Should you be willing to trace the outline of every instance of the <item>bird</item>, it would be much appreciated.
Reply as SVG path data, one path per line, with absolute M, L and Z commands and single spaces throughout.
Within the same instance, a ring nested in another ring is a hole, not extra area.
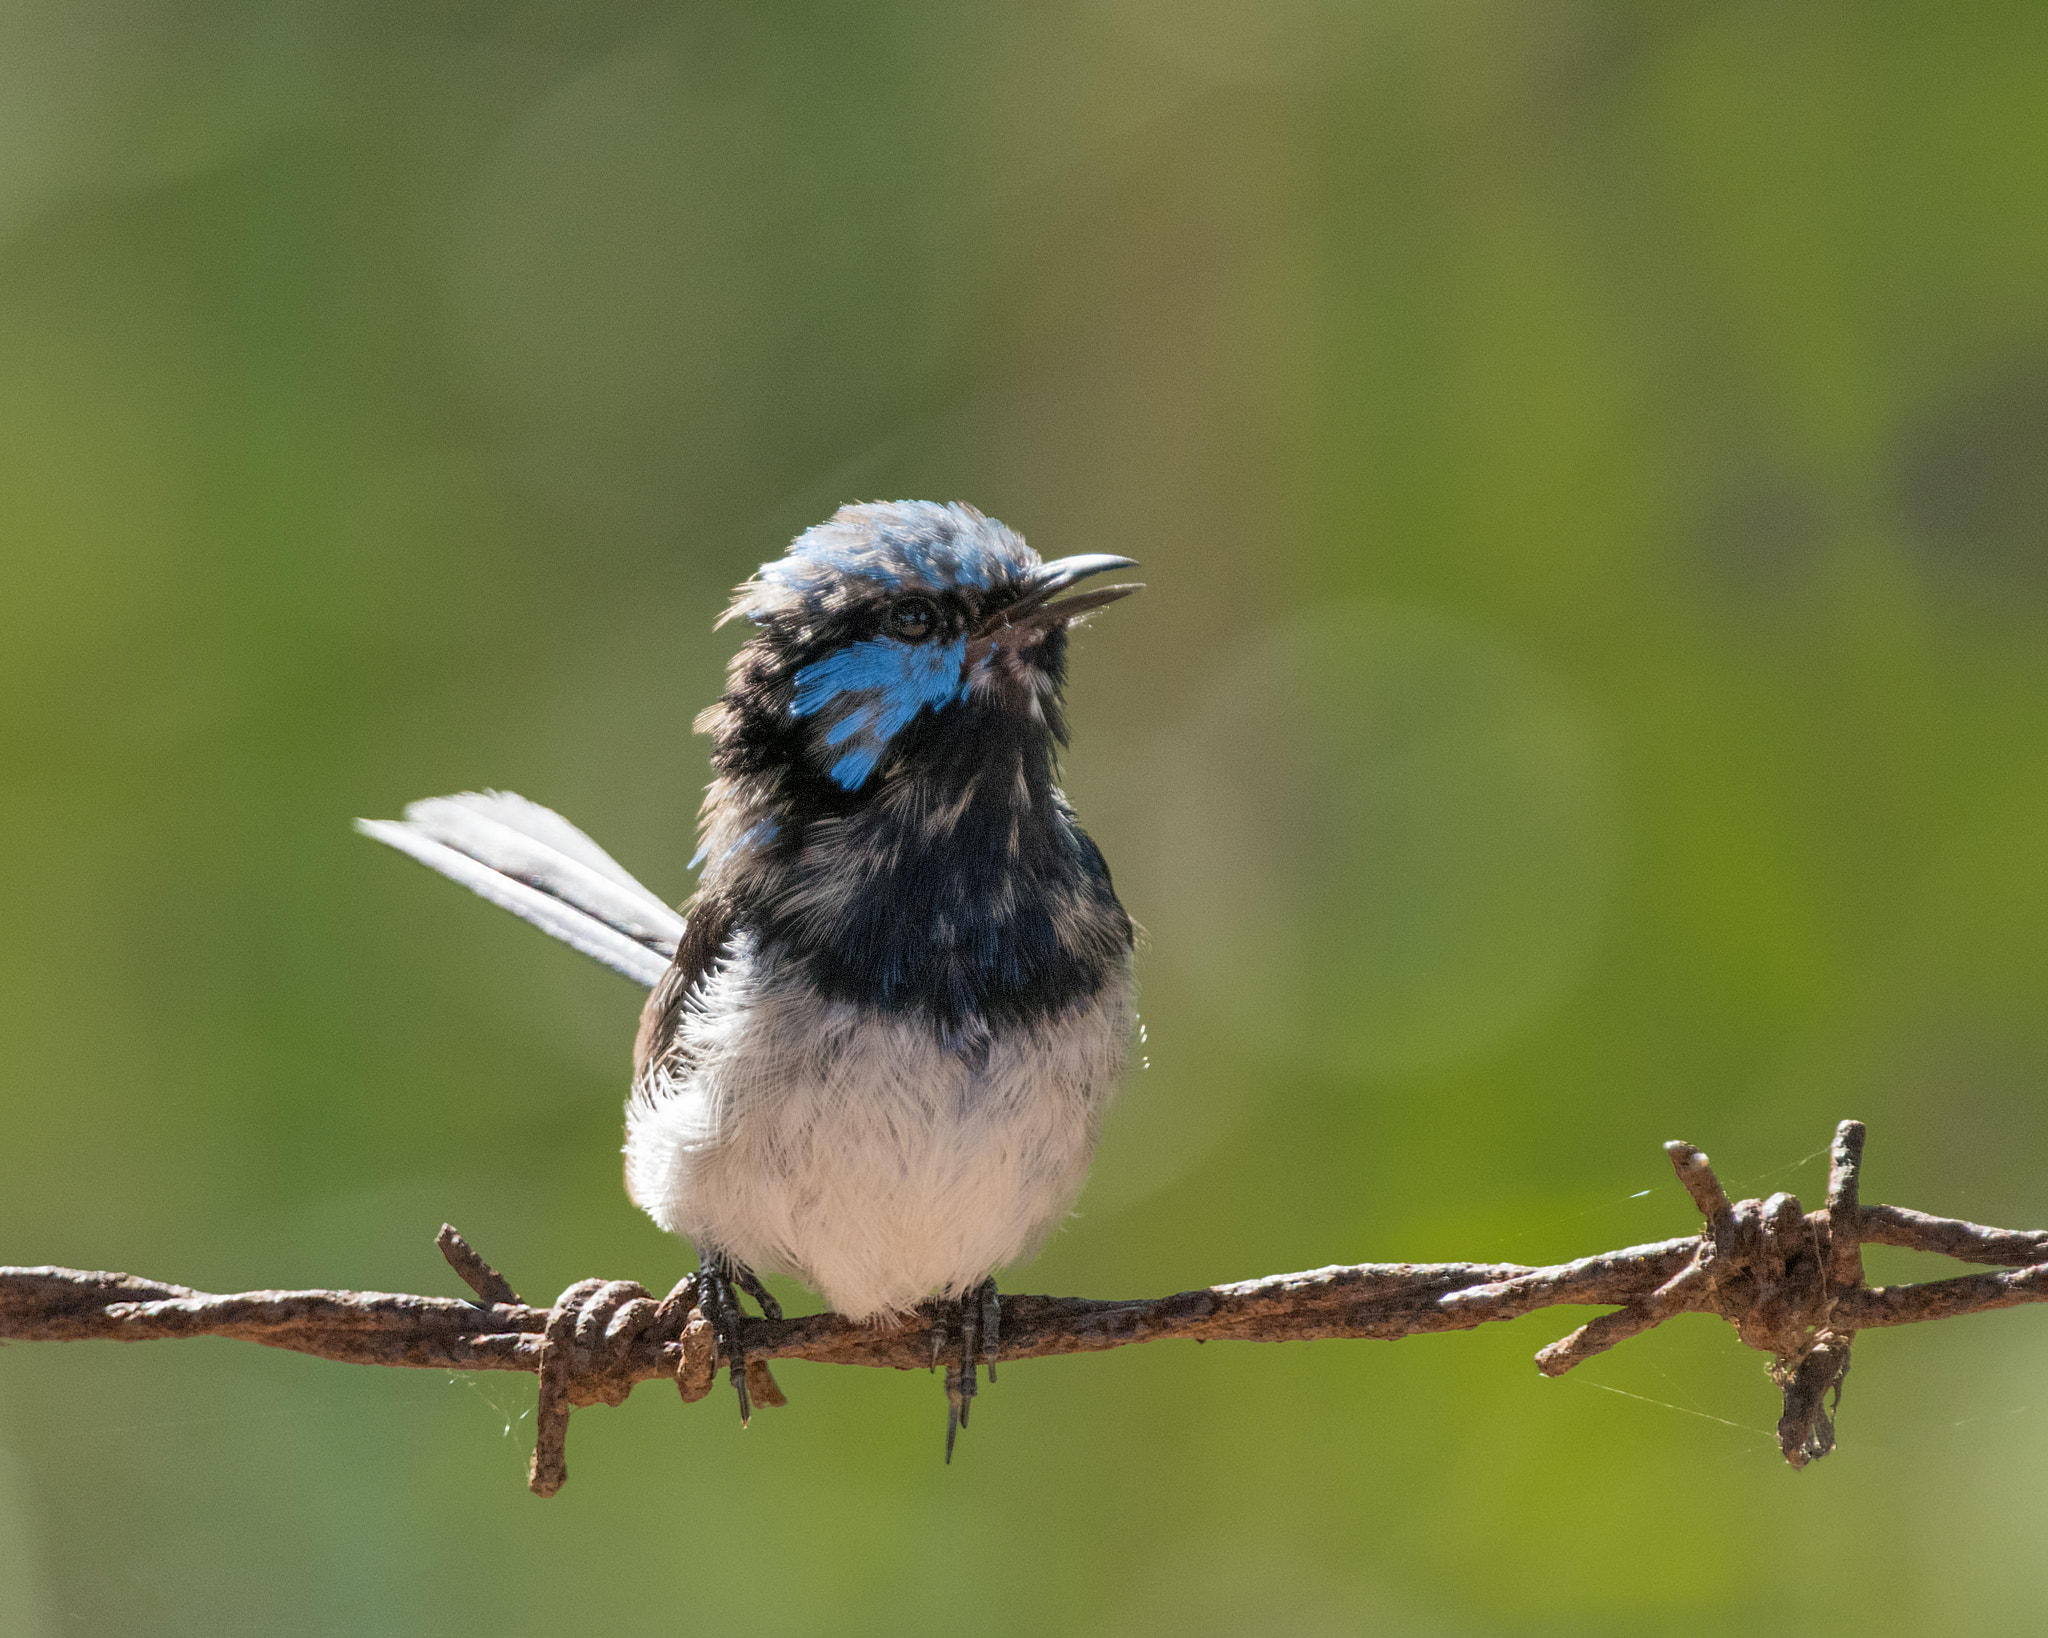
M 968 504 L 900 501 L 845 505 L 738 586 L 721 618 L 752 628 L 729 664 L 725 692 L 694 723 L 710 739 L 713 774 L 698 816 L 697 891 L 674 910 L 559 814 L 509 792 L 474 792 L 410 804 L 399 821 L 358 820 L 359 827 L 651 989 L 638 1026 L 625 1114 L 624 1179 L 632 1202 L 696 1251 L 696 1294 L 747 1420 L 741 1293 L 779 1319 L 761 1274 L 790 1275 L 847 1318 L 884 1324 L 931 1305 L 960 1349 L 948 1370 L 947 1461 L 986 1362 L 993 1380 L 1002 1317 L 995 1274 L 1034 1252 L 1075 1206 L 1131 1046 L 1134 931 L 1103 857 L 1058 784 L 1069 635 L 1076 621 L 1142 587 L 1071 588 L 1136 560 L 1107 553 L 1042 560 L 1017 533 Z

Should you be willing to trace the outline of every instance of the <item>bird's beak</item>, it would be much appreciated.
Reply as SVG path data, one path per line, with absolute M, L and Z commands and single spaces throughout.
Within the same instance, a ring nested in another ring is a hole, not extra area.
M 1138 584 L 1112 585 L 1071 597 L 1058 598 L 1058 594 L 1085 578 L 1110 570 L 1137 567 L 1136 559 L 1106 554 L 1083 554 L 1045 563 L 1031 575 L 1023 596 L 994 615 L 983 629 L 984 633 L 1003 627 L 1039 626 L 1065 620 L 1113 602 L 1143 588 Z

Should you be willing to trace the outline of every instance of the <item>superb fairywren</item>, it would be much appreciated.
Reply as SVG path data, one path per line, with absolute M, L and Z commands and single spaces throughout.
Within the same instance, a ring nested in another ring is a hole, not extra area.
M 725 617 L 752 623 L 722 699 L 699 717 L 716 773 L 701 810 L 701 886 L 679 916 L 558 815 L 504 792 L 414 803 L 403 821 L 361 826 L 652 988 L 636 1042 L 624 1148 L 627 1192 L 657 1223 L 693 1242 L 701 1264 L 697 1294 L 748 1413 L 736 1285 L 776 1312 L 756 1273 L 790 1274 L 851 1318 L 888 1319 L 934 1297 L 956 1304 L 962 1357 L 949 1375 L 955 1417 L 964 1421 L 980 1358 L 993 1360 L 999 1314 L 991 1275 L 1036 1248 L 1076 1200 L 1128 1048 L 1132 930 L 1102 858 L 1055 782 L 1069 622 L 1139 588 L 1122 584 L 1063 596 L 1076 582 L 1133 560 L 1096 554 L 1043 563 L 1018 535 L 967 505 L 903 502 L 845 507 L 740 586 Z

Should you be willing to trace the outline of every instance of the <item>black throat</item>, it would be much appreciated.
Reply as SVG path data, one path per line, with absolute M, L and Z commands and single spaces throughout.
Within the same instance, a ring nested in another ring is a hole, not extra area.
M 884 771 L 857 798 L 785 766 L 786 778 L 745 780 L 750 812 L 773 824 L 772 837 L 706 877 L 705 890 L 729 900 L 736 928 L 753 933 L 760 954 L 797 967 L 824 998 L 883 1012 L 922 1015 L 949 1039 L 984 1037 L 989 1028 L 1045 1020 L 1092 996 L 1127 965 L 1133 934 L 1101 855 L 1054 783 L 1054 728 L 987 701 L 968 700 L 922 718 L 903 731 Z

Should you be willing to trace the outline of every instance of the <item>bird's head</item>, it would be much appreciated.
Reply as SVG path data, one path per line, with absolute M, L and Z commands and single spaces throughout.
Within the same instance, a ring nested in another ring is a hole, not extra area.
M 1088 554 L 1044 563 L 1014 532 L 967 505 L 907 501 L 848 506 L 797 538 L 785 557 L 765 565 L 739 589 L 725 618 L 750 620 L 758 630 L 732 662 L 729 691 L 698 723 L 714 740 L 714 759 L 727 787 L 775 784 L 777 797 L 823 813 L 844 813 L 870 803 L 903 780 L 964 783 L 998 762 L 1016 761 L 1049 780 L 1054 747 L 1066 737 L 1060 699 L 1070 621 L 1139 588 L 1123 584 L 1070 593 L 1070 587 L 1105 570 L 1135 566 L 1127 557 Z
M 1077 583 L 1132 560 L 1100 554 L 1043 562 L 1015 533 L 966 505 L 902 502 L 844 507 L 739 588 L 729 614 L 756 627 L 731 664 L 728 691 L 697 725 L 712 736 L 716 777 L 706 795 L 701 856 L 708 861 L 691 916 L 714 927 L 741 905 L 755 946 L 799 963 L 818 995 L 862 1006 L 919 1011 L 950 1041 L 984 1040 L 991 1020 L 1045 1018 L 1097 991 L 1127 964 L 1133 934 L 1102 859 L 1055 784 L 1067 633 L 1074 618 L 1138 589 L 1124 584 L 1074 592 Z

